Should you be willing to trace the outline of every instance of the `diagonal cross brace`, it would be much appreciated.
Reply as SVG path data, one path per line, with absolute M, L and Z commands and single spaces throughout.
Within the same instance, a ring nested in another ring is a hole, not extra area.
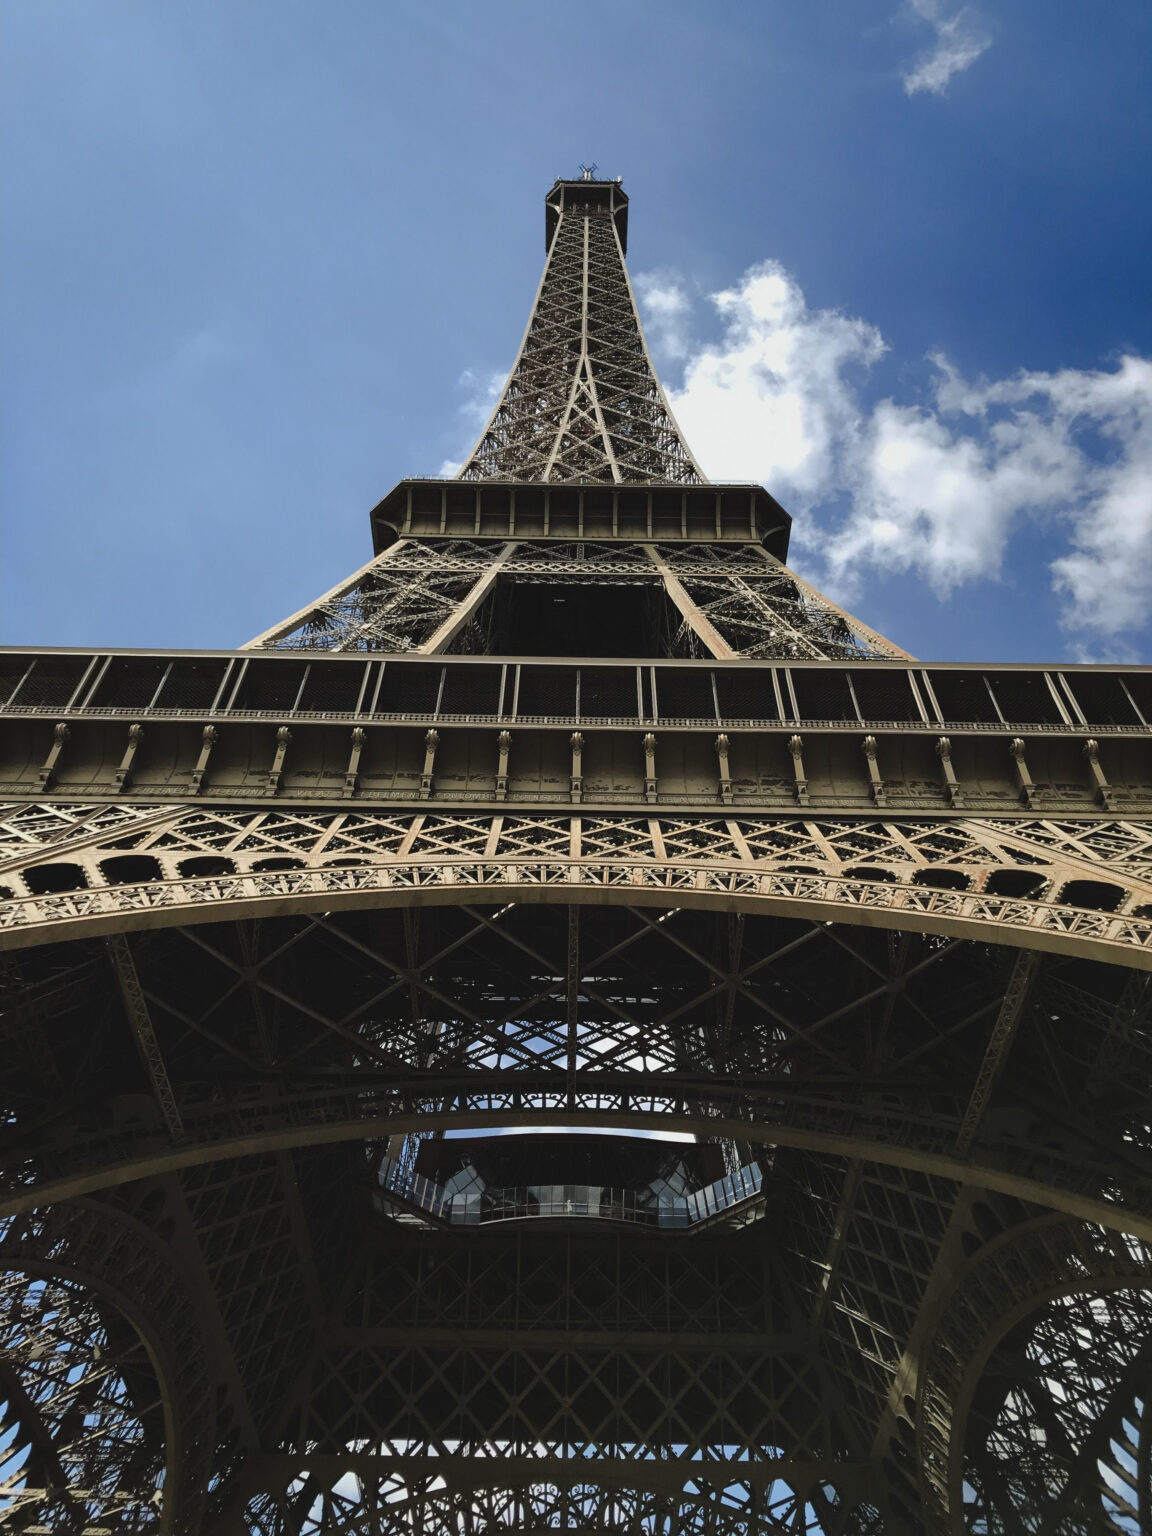
M 172 1141 L 181 1143 L 187 1137 L 172 1085 L 162 1055 L 127 937 L 122 934 L 113 934 L 106 939 L 105 944 L 119 983 L 125 1006 L 125 1012 L 142 1060 L 148 1072 L 152 1087 Z
M 994 1086 L 1002 1070 L 1039 967 L 1040 955 L 1034 950 L 1020 950 L 1017 955 L 1005 991 L 998 1015 L 992 1029 L 976 1080 L 957 1135 L 956 1150 L 960 1153 L 968 1153 L 978 1130 Z

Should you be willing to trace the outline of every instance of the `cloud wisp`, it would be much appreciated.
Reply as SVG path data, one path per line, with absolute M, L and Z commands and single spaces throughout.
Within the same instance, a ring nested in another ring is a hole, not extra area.
M 903 76 L 904 91 L 910 96 L 922 92 L 943 95 L 953 77 L 969 68 L 990 47 L 992 39 L 971 9 L 966 7 L 947 16 L 938 0 L 910 0 L 910 7 L 916 16 L 931 26 L 934 36 L 932 44 Z
M 966 381 L 944 356 L 934 356 L 923 397 L 913 402 L 874 398 L 869 375 L 887 349 L 876 326 L 837 311 L 810 309 L 796 280 L 775 261 L 749 269 L 736 285 L 710 297 L 723 328 L 719 342 L 702 343 L 694 337 L 691 295 L 662 274 L 657 329 L 675 315 L 680 334 L 662 338 L 662 351 L 683 358 L 683 382 L 669 392 L 671 405 L 699 461 L 713 479 L 758 479 L 794 510 L 811 514 L 798 533 L 806 557 L 823 567 L 819 577 L 845 597 L 858 590 L 869 573 L 915 571 L 943 597 L 965 582 L 1002 576 L 1011 539 L 1027 520 L 1040 523 L 1056 549 L 1047 569 L 1066 627 L 1109 641 L 1130 638 L 1152 621 L 1152 360 L 1127 355 L 1113 369 L 1020 373 L 1001 380 Z
M 458 410 L 458 415 L 466 425 L 469 433 L 469 450 L 487 422 L 501 394 L 508 376 L 507 371 L 479 373 L 467 368 L 457 381 L 457 386 L 464 394 L 464 399 Z M 463 466 L 464 460 L 444 459 L 437 472 L 439 478 L 453 478 Z
M 650 346 L 665 359 L 678 360 L 686 356 L 687 338 L 686 324 L 691 310 L 691 303 L 675 274 L 655 272 L 638 275 L 633 282 L 636 295 L 644 310 L 646 336 Z

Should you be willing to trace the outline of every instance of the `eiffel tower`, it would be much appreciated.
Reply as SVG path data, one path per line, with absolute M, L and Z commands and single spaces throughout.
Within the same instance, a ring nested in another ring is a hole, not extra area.
M 922 664 L 820 594 L 786 565 L 790 518 L 762 487 L 709 483 L 682 437 L 650 363 L 626 270 L 628 197 L 591 169 L 546 194 L 546 267 L 516 363 L 482 436 L 456 479 L 404 479 L 372 512 L 374 559 L 318 601 L 237 651 L 5 651 L 0 655 L 3 1178 L 0 1184 L 0 1527 L 21 1532 L 404 1536 L 571 1530 L 845 1536 L 1152 1531 L 1152 1132 L 1152 670 L 1126 667 Z

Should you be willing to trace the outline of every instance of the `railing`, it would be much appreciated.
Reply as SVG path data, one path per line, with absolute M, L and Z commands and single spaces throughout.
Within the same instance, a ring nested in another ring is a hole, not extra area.
M 394 1194 L 407 1204 L 415 1206 L 433 1216 L 442 1219 L 450 1219 L 450 1211 L 454 1197 L 436 1182 L 421 1175 L 411 1173 L 392 1160 L 384 1158 L 379 1166 L 377 1176 L 381 1190 Z
M 379 1189 L 437 1219 L 457 1226 L 536 1218 L 564 1219 L 585 1218 L 629 1222 L 660 1228 L 687 1228 L 720 1215 L 759 1193 L 764 1178 L 759 1165 L 747 1165 L 703 1188 L 683 1196 L 654 1198 L 650 1193 L 601 1185 L 539 1185 L 450 1193 L 434 1180 L 407 1171 L 400 1165 L 385 1158 L 378 1169 Z
M 685 1197 L 687 1226 L 706 1220 L 759 1193 L 763 1182 L 763 1171 L 757 1163 L 743 1166 L 736 1171 Z
M 507 728 L 620 729 L 651 730 L 684 728 L 698 731 L 743 730 L 778 736 L 797 731 L 890 732 L 906 736 L 979 735 L 1000 739 L 1009 736 L 1062 736 L 1074 739 L 1116 736 L 1140 738 L 1152 735 L 1152 726 L 1143 724 L 1063 723 L 1028 721 L 972 721 L 866 718 L 844 718 L 713 715 L 602 715 L 587 713 L 519 714 L 476 711 L 465 713 L 432 709 L 399 711 L 273 709 L 205 708 L 112 705 L 63 707 L 57 704 L 0 704 L 0 718 L 40 718 L 69 723 L 79 720 L 142 721 L 176 719 L 200 724 L 219 723 L 410 725 L 458 725 L 484 729 Z

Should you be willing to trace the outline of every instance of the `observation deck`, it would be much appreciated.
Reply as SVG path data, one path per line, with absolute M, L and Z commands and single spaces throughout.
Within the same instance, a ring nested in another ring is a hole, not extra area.
M 637 1151 L 635 1138 L 534 1136 L 426 1142 L 414 1169 L 386 1158 L 378 1165 L 374 1209 L 406 1224 L 466 1227 L 528 1221 L 625 1223 L 663 1231 L 683 1231 L 709 1226 L 740 1227 L 762 1215 L 764 1174 L 759 1164 L 746 1164 L 701 1184 L 701 1174 L 719 1161 L 719 1146 L 650 1140 Z M 515 1183 L 490 1183 L 484 1173 L 517 1178 Z M 420 1165 L 440 1170 L 440 1178 L 419 1171 Z M 631 1176 L 622 1182 L 622 1168 Z

